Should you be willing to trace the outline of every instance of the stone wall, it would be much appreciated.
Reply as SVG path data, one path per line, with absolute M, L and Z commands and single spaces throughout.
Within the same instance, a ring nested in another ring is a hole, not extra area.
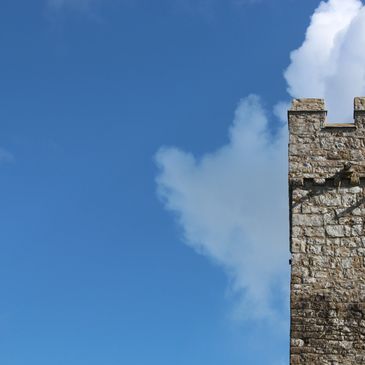
M 365 98 L 355 98 L 354 124 L 326 124 L 326 113 L 323 100 L 319 99 L 294 100 L 289 115 L 289 190 L 290 202 L 291 288 L 291 331 L 290 364 L 330 365 L 365 364 L 365 172 Z

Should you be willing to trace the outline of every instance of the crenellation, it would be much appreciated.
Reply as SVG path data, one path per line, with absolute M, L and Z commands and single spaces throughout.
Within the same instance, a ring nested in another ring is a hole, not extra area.
M 365 364 L 365 98 L 354 98 L 354 124 L 326 125 L 326 111 L 323 99 L 295 99 L 289 112 L 289 178 L 290 212 L 291 286 L 291 318 L 290 365 L 334 365 Z
M 355 97 L 354 100 L 354 111 L 357 112 L 365 112 L 365 97 Z
M 292 102 L 292 106 L 291 111 L 306 112 L 310 111 L 311 112 L 316 112 L 321 111 L 326 112 L 326 109 L 324 100 L 319 98 L 307 98 L 303 99 L 293 99 Z M 356 101 L 356 105 L 359 105 L 359 101 Z

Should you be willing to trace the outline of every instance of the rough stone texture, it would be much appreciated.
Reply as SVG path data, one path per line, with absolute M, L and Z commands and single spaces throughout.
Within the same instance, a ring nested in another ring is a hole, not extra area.
M 354 105 L 354 124 L 327 125 L 324 101 L 319 99 L 295 99 L 289 114 L 289 184 L 290 206 L 290 238 L 292 258 L 291 263 L 291 330 L 290 365 L 330 365 L 365 364 L 365 168 L 365 98 L 356 98 Z

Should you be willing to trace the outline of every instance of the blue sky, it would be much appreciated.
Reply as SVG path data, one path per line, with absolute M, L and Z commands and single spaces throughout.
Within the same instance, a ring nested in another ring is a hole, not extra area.
M 351 98 L 365 90 L 363 84 L 349 91 L 350 75 L 340 80 L 329 74 L 324 82 L 322 69 L 330 64 L 335 68 L 353 66 L 341 48 L 348 49 L 355 33 L 362 39 L 364 19 L 360 1 L 348 0 L 353 7 L 327 33 L 342 35 L 336 37 L 335 58 L 329 51 L 320 58 L 321 70 L 311 64 L 319 30 L 315 19 L 307 41 L 290 60 L 289 54 L 303 43 L 307 27 L 319 1 L 283 0 L 279 1 L 179 0 L 104 0 L 25 1 L 3 0 L 0 6 L 1 81 L 0 94 L 0 187 L 1 200 L 0 209 L 0 277 L 2 296 L 0 303 L 0 363 L 4 365 L 121 365 L 192 365 L 251 364 L 280 365 L 288 363 L 288 277 L 286 223 L 285 126 L 272 110 L 278 102 L 288 102 L 291 97 L 286 91 L 288 83 L 292 96 L 327 96 L 331 105 L 336 105 L 340 94 L 333 95 L 331 85 L 344 85 Z M 324 18 L 344 12 L 338 0 L 331 0 L 318 11 Z M 256 187 L 265 188 L 270 205 L 261 200 Z M 314 89 L 299 80 L 307 71 Z M 261 182 L 273 181 L 273 191 Z M 351 56 L 365 57 L 354 49 Z M 346 117 L 349 109 L 338 109 Z M 242 228 L 234 219 L 247 223 Z M 214 214 L 222 208 L 224 215 Z M 278 200 L 269 200 L 278 193 Z

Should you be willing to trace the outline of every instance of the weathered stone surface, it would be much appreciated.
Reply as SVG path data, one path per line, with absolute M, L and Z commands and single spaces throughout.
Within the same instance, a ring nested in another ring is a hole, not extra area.
M 293 99 L 292 103 L 292 107 L 291 110 L 302 111 L 325 111 L 325 104 L 323 99 L 313 98 L 309 98 L 305 99 Z
M 354 102 L 355 124 L 325 125 L 326 114 L 324 102 L 320 99 L 294 99 L 289 115 L 289 171 L 291 230 L 291 322 L 290 365 L 346 365 L 365 364 L 365 236 L 364 232 L 365 218 L 365 98 L 356 98 Z
M 356 97 L 354 100 L 354 110 L 357 111 L 365 111 L 365 98 L 361 97 Z

